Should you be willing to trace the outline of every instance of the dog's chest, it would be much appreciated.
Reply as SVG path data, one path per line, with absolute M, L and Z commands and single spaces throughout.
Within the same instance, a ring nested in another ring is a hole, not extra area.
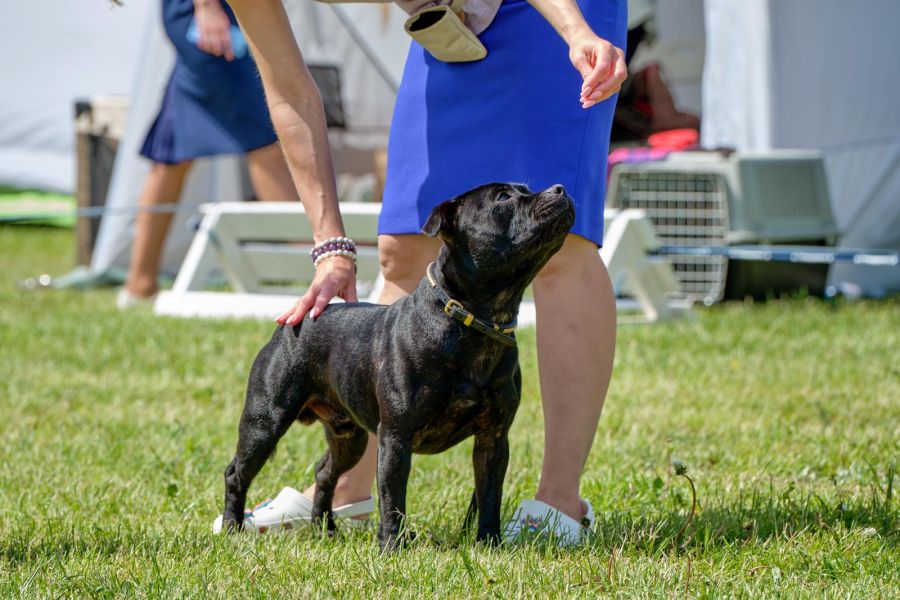
M 416 431 L 413 436 L 413 450 L 418 453 L 427 454 L 441 452 L 461 442 L 492 421 L 501 419 L 506 409 L 502 404 L 504 397 L 490 391 L 490 387 L 487 383 L 468 380 L 457 380 L 449 388 L 447 393 L 435 401 L 425 422 Z

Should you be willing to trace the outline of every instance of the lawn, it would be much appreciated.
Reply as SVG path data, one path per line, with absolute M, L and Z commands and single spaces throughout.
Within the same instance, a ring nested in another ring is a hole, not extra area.
M 123 314 L 114 309 L 114 291 L 19 291 L 15 279 L 69 270 L 75 242 L 70 231 L 0 226 L 0 597 L 430 597 L 801 597 L 895 598 L 900 590 L 897 464 L 900 451 L 900 301 L 829 303 L 807 297 L 760 304 L 731 304 L 698 311 L 695 319 L 674 324 L 620 327 L 614 379 L 583 481 L 583 495 L 592 500 L 599 517 L 589 545 L 572 551 L 536 544 L 488 549 L 459 534 L 459 525 L 471 491 L 470 442 L 439 456 L 414 458 L 410 487 L 409 519 L 420 537 L 407 551 L 380 557 L 372 530 L 353 531 L 328 540 L 306 530 L 283 536 L 212 536 L 209 525 L 222 507 L 222 471 L 231 457 L 249 364 L 272 330 L 272 323 L 162 319 L 141 311 Z M 533 330 L 520 335 L 525 395 L 512 434 L 512 456 L 504 492 L 510 505 L 534 492 L 541 459 L 542 437 Z M 319 428 L 296 425 L 251 489 L 251 503 L 273 496 L 284 485 L 303 486 L 324 446 Z M 672 472 L 675 458 L 684 462 L 696 486 L 698 506 L 694 519 L 676 540 L 692 504 L 688 481 Z
M 24 223 L 56 226 L 70 228 L 74 226 L 76 220 L 74 216 L 70 216 L 76 207 L 74 198 L 69 195 L 33 190 L 20 190 L 0 185 L 0 224 L 11 223 Z

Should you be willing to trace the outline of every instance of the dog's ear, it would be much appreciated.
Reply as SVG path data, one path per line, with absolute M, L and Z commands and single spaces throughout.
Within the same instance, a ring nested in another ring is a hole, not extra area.
M 456 217 L 456 213 L 459 202 L 458 198 L 443 202 L 434 208 L 423 227 L 422 232 L 431 237 L 436 237 L 439 233 L 450 234 L 455 231 Z

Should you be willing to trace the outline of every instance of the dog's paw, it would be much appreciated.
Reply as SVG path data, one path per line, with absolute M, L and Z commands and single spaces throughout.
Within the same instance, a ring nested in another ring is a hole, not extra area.
M 378 538 L 379 545 L 383 554 L 396 552 L 406 547 L 418 537 L 415 531 L 405 531 L 400 533 L 389 533 L 385 534 L 379 533 Z
M 479 531 L 476 536 L 476 542 L 485 544 L 492 547 L 495 547 L 501 544 L 501 537 L 499 531 L 489 530 L 491 531 Z
M 240 532 L 243 528 L 243 524 L 242 519 L 231 517 L 224 517 L 220 516 L 213 524 L 213 529 L 214 533 L 219 534 L 232 535 Z

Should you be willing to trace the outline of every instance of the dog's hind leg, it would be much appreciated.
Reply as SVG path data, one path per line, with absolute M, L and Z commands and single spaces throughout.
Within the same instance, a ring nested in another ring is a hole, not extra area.
M 312 516 L 314 524 L 321 525 L 322 517 L 327 518 L 327 527 L 329 532 L 335 531 L 336 527 L 333 516 L 332 505 L 335 487 L 340 476 L 357 464 L 364 453 L 368 442 L 368 434 L 364 429 L 354 424 L 347 422 L 342 423 L 339 429 L 335 429 L 330 423 L 323 422 L 328 449 L 317 465 L 315 478 L 316 484 L 316 490 L 314 495 Z
M 271 388 L 264 384 L 254 385 L 252 377 L 239 427 L 239 439 L 235 456 L 225 471 L 225 506 L 223 514 L 223 527 L 226 531 L 240 529 L 243 523 L 247 492 L 251 483 L 275 449 L 278 442 L 296 418 L 301 408 L 301 394 L 297 388 L 285 385 L 278 388 Z

